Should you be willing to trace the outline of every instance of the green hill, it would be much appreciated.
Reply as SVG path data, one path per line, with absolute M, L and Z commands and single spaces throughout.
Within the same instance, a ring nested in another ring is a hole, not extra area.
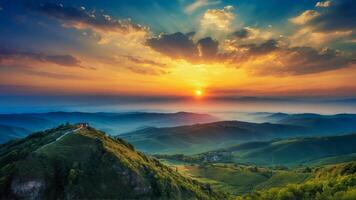
M 120 139 L 114 139 L 90 127 L 78 129 L 73 126 L 69 125 L 33 134 L 23 139 L 9 142 L 0 146 L 0 199 L 227 199 L 225 195 L 212 191 L 209 185 L 203 184 L 181 175 L 174 170 L 162 164 L 157 160 L 134 150 L 131 145 Z
M 262 146 L 239 151 L 233 151 L 232 155 L 236 161 L 251 162 L 258 164 L 279 165 L 289 165 L 306 164 L 315 160 L 329 157 L 333 157 L 356 153 L 356 134 L 352 134 L 350 135 L 323 137 L 298 138 L 294 139 L 289 139 L 269 142 Z
M 228 148 L 221 149 L 193 155 L 184 155 L 180 154 L 170 155 L 155 155 L 160 158 L 168 159 L 192 163 L 239 163 L 276 166 L 281 165 L 287 166 L 306 165 L 314 165 L 333 164 L 355 160 L 356 156 L 356 134 L 322 137 L 315 137 L 295 138 L 269 141 L 267 142 L 250 142 L 232 146 Z
M 181 173 L 184 173 L 202 182 L 209 183 L 214 188 L 236 195 L 240 195 L 252 192 L 257 190 L 283 186 L 284 185 L 294 183 L 302 183 L 311 176 L 312 173 L 295 170 L 279 169 L 275 169 L 264 167 L 247 166 L 235 164 L 203 164 L 199 165 L 177 165 L 177 167 Z
M 314 178 L 308 180 L 302 183 L 296 184 L 290 184 L 279 187 L 266 190 L 262 190 L 237 198 L 239 200 L 289 200 L 293 199 L 304 200 L 308 200 L 312 199 L 319 200 L 352 200 L 356 199 L 356 162 L 347 163 L 318 169 L 314 173 Z
M 120 136 L 134 145 L 138 149 L 145 152 L 158 154 L 171 153 L 173 154 L 178 153 L 193 154 L 225 147 L 249 141 L 270 140 L 274 138 L 284 138 L 299 135 L 304 135 L 308 133 L 307 128 L 291 125 L 285 125 L 265 123 L 253 123 L 237 121 L 221 121 L 218 122 L 166 128 L 148 128 L 128 133 Z

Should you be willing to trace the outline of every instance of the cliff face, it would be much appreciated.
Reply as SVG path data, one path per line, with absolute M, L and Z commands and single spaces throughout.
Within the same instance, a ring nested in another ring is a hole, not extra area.
M 78 130 L 74 127 L 69 126 L 55 129 L 45 132 L 32 135 L 20 141 L 5 144 L 0 147 L 1 170 L 0 174 L 2 198 L 19 199 L 135 199 L 226 199 L 224 195 L 212 191 L 209 186 L 184 177 L 162 164 L 157 160 L 134 150 L 132 146 L 123 140 L 110 138 L 101 132 L 89 127 L 84 127 Z

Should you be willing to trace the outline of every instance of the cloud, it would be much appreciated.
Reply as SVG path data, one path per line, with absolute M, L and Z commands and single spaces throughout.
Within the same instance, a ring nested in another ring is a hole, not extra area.
M 315 18 L 321 15 L 320 14 L 320 13 L 314 10 L 307 10 L 305 11 L 300 15 L 296 17 L 290 19 L 291 22 L 295 24 L 301 25 L 305 24 Z
M 0 66 L 3 60 L 11 60 L 15 61 L 18 60 L 27 59 L 39 62 L 46 63 L 50 63 L 62 66 L 69 67 L 84 67 L 80 65 L 81 61 L 75 57 L 71 55 L 51 55 L 42 53 L 34 52 L 17 51 L 15 50 L 0 49 Z
M 241 28 L 243 29 L 238 30 L 233 33 L 232 32 L 232 36 L 238 39 L 242 39 L 247 38 L 249 37 L 251 33 L 250 33 L 249 29 L 245 28 Z
M 355 62 L 355 60 L 344 55 L 340 52 L 329 48 L 325 48 L 319 51 L 310 47 L 294 47 L 281 51 L 281 61 L 289 64 L 285 65 L 284 72 L 292 74 L 307 74 L 320 72 L 332 70 L 341 68 L 346 67 L 350 64 Z
M 300 47 L 278 47 L 276 46 L 272 48 L 273 50 L 270 49 L 262 54 L 250 54 L 248 58 L 237 64 L 241 64 L 247 66 L 247 70 L 254 74 L 261 75 L 272 75 L 276 76 L 295 75 L 300 75 L 316 73 L 328 71 L 343 68 L 348 67 L 355 63 L 356 60 L 353 57 L 332 49 L 326 48 L 319 50 L 309 47 L 302 46 Z M 251 48 L 248 52 L 253 52 Z M 264 50 L 269 48 L 261 48 Z
M 331 1 L 325 1 L 323 2 L 317 2 L 315 6 L 315 7 L 319 7 L 324 8 L 332 6 L 331 5 Z
M 217 1 L 203 0 L 195 0 L 195 2 L 185 7 L 184 11 L 189 14 L 191 14 L 198 9 L 202 7 L 210 6 L 212 5 L 216 5 L 221 3 L 221 1 Z
M 296 45 L 304 45 L 315 46 L 330 45 L 332 41 L 334 45 L 337 43 L 348 43 L 354 39 L 356 27 L 356 11 L 356 5 L 355 1 L 351 0 L 339 0 L 328 3 L 328 1 L 322 2 L 317 3 L 316 8 L 318 10 L 308 10 L 304 12 L 300 15 L 294 18 L 290 19 L 291 22 L 297 25 L 299 29 L 290 37 Z
M 166 68 L 167 66 L 166 64 L 160 63 L 150 60 L 137 57 L 131 56 L 125 56 L 128 60 L 136 64 L 148 65 L 151 66 L 155 67 Z
M 278 41 L 274 39 L 270 39 L 270 40 L 265 41 L 259 44 L 251 44 L 243 45 L 240 47 L 248 49 L 248 52 L 251 54 L 258 55 L 262 54 L 266 54 L 278 49 Z
M 146 44 L 154 50 L 168 56 L 172 58 L 185 59 L 189 60 L 193 60 L 197 57 L 198 53 L 196 46 L 193 41 L 190 37 L 180 32 L 176 32 L 178 33 L 168 34 L 161 34 L 157 37 L 149 38 L 146 42 Z
M 119 46 L 138 46 L 145 40 L 147 35 L 149 35 L 150 31 L 148 27 L 137 24 L 131 21 L 131 19 L 115 19 L 102 11 L 98 12 L 94 10 L 87 10 L 84 6 L 78 7 L 64 6 L 63 4 L 47 3 L 38 4 L 29 2 L 28 5 L 29 8 L 38 12 L 46 15 L 61 22 L 63 27 L 69 28 L 73 28 L 79 30 L 84 30 L 83 34 L 87 35 L 87 30 L 93 31 L 93 32 L 98 43 L 102 45 L 107 44 L 113 44 Z M 93 36 L 89 35 L 88 37 Z
M 321 12 L 320 16 L 314 18 L 307 24 L 313 26 L 318 30 L 323 31 L 340 31 L 351 30 L 356 28 L 356 11 L 355 13 L 356 7 L 356 2 L 353 0 L 337 0 L 339 1 L 334 1 L 332 5 L 326 9 L 321 10 Z
M 328 1 L 322 3 L 318 1 L 317 7 L 323 8 L 317 11 L 313 10 L 308 10 L 304 12 L 300 15 L 296 17 L 291 19 L 291 23 L 292 22 L 296 24 L 308 26 L 312 27 L 316 31 L 330 32 L 331 31 L 345 31 L 354 30 L 356 27 L 356 14 L 355 9 L 356 11 L 356 5 L 355 1 L 351 0 L 340 0 L 332 3 L 327 3 Z
M 168 74 L 169 72 L 165 70 L 161 69 L 147 67 L 140 65 L 141 66 L 133 65 L 131 66 L 126 66 L 125 68 L 133 72 L 138 74 L 149 75 L 161 75 Z
M 215 60 L 218 54 L 219 41 L 215 40 L 210 37 L 207 37 L 200 39 L 196 42 L 193 41 L 190 34 L 184 34 L 180 32 L 170 34 L 162 34 L 157 37 L 154 37 L 147 40 L 146 44 L 154 50 L 171 58 L 178 59 L 183 59 L 193 63 L 207 63 Z
M 73 27 L 79 29 L 92 28 L 98 30 L 119 32 L 125 34 L 132 32 L 139 31 L 143 31 L 147 28 L 138 24 L 132 23 L 130 19 L 124 20 L 117 20 L 113 19 L 110 15 L 103 13 L 98 13 L 94 11 L 88 11 L 83 6 L 78 8 L 74 7 L 66 7 L 61 4 L 49 3 L 43 3 L 38 6 L 33 4 L 29 7 L 56 19 L 63 21 L 65 26 Z
M 209 36 L 213 36 L 217 38 L 224 36 L 228 33 L 231 33 L 233 28 L 232 27 L 232 23 L 235 18 L 235 14 L 233 13 L 234 7 L 232 6 L 226 6 L 222 9 L 208 9 L 203 15 L 200 21 L 200 27 L 198 32 L 197 33 L 197 37 Z
M 23 67 L 20 72 L 21 73 L 33 76 L 37 76 L 49 78 L 55 79 L 66 80 L 85 80 L 89 79 L 88 77 L 84 77 L 72 74 L 65 74 L 53 72 L 39 71 Z
M 199 53 L 198 56 L 203 59 L 208 60 L 214 60 L 216 56 L 218 53 L 218 48 L 219 44 L 218 41 L 211 39 L 213 38 L 207 37 L 206 38 L 200 39 L 197 43 L 197 48 Z
M 178 59 L 183 59 L 194 64 L 220 63 L 224 63 L 224 65 L 239 68 L 243 68 L 252 73 L 259 75 L 274 75 L 278 76 L 312 74 L 347 67 L 355 63 L 354 56 L 345 54 L 345 53 L 328 48 L 320 49 L 304 46 L 292 46 L 281 39 L 269 39 L 259 42 L 253 42 L 245 44 L 231 43 L 234 47 L 229 51 L 223 52 L 219 52 L 219 42 L 209 37 L 201 39 L 195 42 L 185 34 L 179 32 L 172 34 L 162 34 L 158 37 L 149 39 L 146 44 L 156 51 L 171 58 Z

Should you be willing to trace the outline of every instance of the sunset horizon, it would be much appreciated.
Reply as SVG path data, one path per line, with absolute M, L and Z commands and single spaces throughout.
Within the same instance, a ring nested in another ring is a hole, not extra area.
M 356 196 L 356 0 L 115 0 L 0 0 L 0 199 L 43 200 L 51 199 L 162 200 L 354 200 Z

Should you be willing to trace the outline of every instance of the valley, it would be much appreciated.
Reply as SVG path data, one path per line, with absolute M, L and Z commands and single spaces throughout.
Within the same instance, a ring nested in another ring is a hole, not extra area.
M 219 119 L 211 115 L 188 113 L 157 114 L 142 113 L 130 114 L 98 113 L 79 114 L 84 117 L 77 118 L 79 113 L 49 113 L 19 117 L 18 123 L 7 123 L 3 137 L 9 138 L 0 148 L 0 186 L 2 198 L 19 198 L 23 199 L 44 198 L 64 198 L 63 194 L 72 198 L 85 198 L 132 199 L 215 199 L 289 199 L 281 196 L 289 195 L 301 198 L 320 198 L 330 190 L 336 191 L 341 199 L 354 195 L 353 190 L 355 183 L 356 137 L 354 123 L 355 115 L 348 114 L 327 116 L 312 114 L 292 114 L 273 113 L 263 116 L 266 122 L 260 123 L 237 121 L 209 121 Z M 117 135 L 104 132 L 85 120 L 89 119 L 96 124 L 105 124 L 104 116 L 109 118 L 108 123 L 127 121 L 134 124 L 131 128 L 136 130 Z M 53 124 L 54 128 L 29 134 L 21 132 L 42 126 L 34 120 L 39 120 L 42 114 L 46 126 Z M 10 125 L 20 124 L 27 128 L 9 129 Z M 329 183 L 331 188 L 322 188 L 319 184 Z M 166 123 L 178 125 L 169 127 L 158 127 Z M 31 126 L 24 122 L 34 116 Z M 193 118 L 198 121 L 192 125 L 187 122 Z M 54 124 L 64 122 L 65 118 L 69 120 L 56 128 Z M 317 187 L 312 191 L 306 191 L 307 187 Z M 2 123 L 8 122 L 6 117 L 2 116 Z M 345 120 L 342 126 L 338 125 L 340 120 Z M 330 177 L 330 173 L 335 174 L 338 178 Z M 152 127 L 140 127 L 145 123 Z M 335 186 L 339 184 L 346 186 L 341 188 Z M 18 135 L 14 134 L 11 130 L 17 130 Z M 138 124 L 135 120 L 144 120 Z M 74 121 L 78 124 L 67 122 Z

